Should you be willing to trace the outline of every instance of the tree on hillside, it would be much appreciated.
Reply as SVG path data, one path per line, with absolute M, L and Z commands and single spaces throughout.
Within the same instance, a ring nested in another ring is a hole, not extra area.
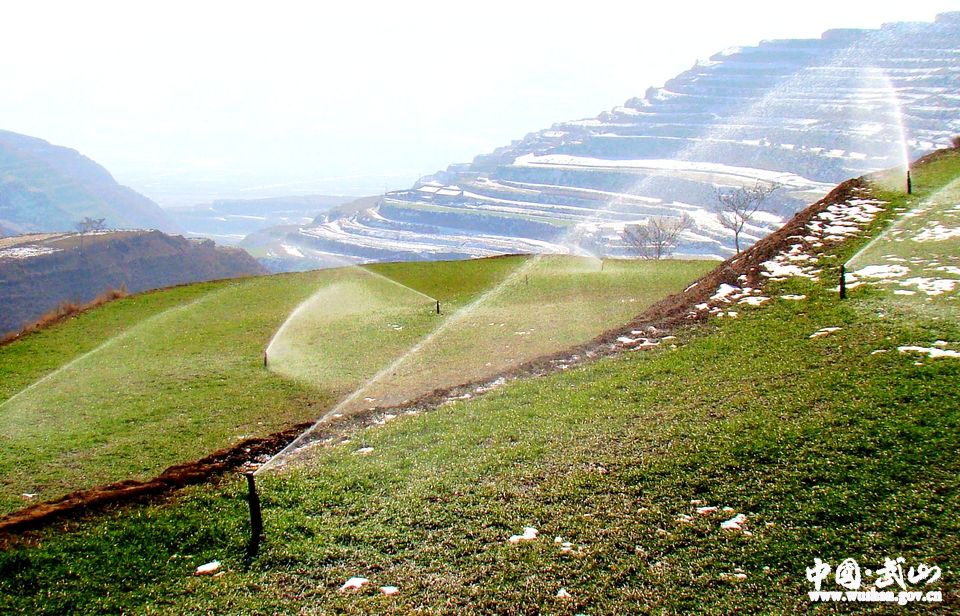
M 740 187 L 733 189 L 717 189 L 716 196 L 717 200 L 716 211 L 717 220 L 725 228 L 731 230 L 734 234 L 736 253 L 741 253 L 739 238 L 746 224 L 750 223 L 765 201 L 770 195 L 782 186 L 777 183 L 763 183 L 758 180 L 753 187 Z
M 80 252 L 83 253 L 83 248 L 84 236 L 88 233 L 104 230 L 105 226 L 105 218 L 96 219 L 89 217 L 85 217 L 74 225 L 80 235 Z
M 679 217 L 657 216 L 651 217 L 644 223 L 626 225 L 622 233 L 623 240 L 629 247 L 643 258 L 657 260 L 670 255 L 679 242 L 681 234 L 693 226 L 693 220 L 685 214 Z

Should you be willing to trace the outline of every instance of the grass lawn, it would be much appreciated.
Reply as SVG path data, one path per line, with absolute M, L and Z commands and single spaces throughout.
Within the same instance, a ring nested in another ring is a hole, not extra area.
M 882 288 L 900 307 L 933 314 L 960 302 L 960 178 L 955 177 L 958 156 L 954 153 L 942 156 L 914 172 L 915 195 L 908 206 L 907 199 L 902 193 L 884 192 L 881 197 L 894 203 L 896 216 L 886 230 L 850 259 L 846 267 L 852 280 Z
M 906 567 L 923 564 L 940 568 L 943 576 L 928 589 L 943 591 L 942 611 L 958 610 L 960 557 L 960 407 L 955 386 L 960 378 L 960 359 L 930 359 L 898 352 L 897 346 L 960 342 L 960 324 L 954 303 L 942 306 L 953 318 L 918 313 L 897 303 L 882 289 L 865 285 L 839 301 L 831 272 L 822 282 L 794 279 L 767 287 L 772 301 L 758 308 L 742 307 L 739 318 L 717 320 L 679 331 L 676 350 L 666 345 L 504 387 L 480 399 L 459 402 L 355 433 L 347 445 L 314 448 L 298 467 L 259 476 L 267 539 L 255 561 L 244 563 L 247 526 L 244 484 L 238 479 L 187 489 L 165 504 L 120 508 L 61 529 L 51 528 L 0 554 L 0 605 L 9 611 L 40 613 L 124 611 L 144 613 L 648 613 L 791 613 L 811 610 L 805 573 L 817 557 L 834 565 L 849 557 L 876 571 L 887 558 L 904 557 Z M 215 559 L 222 562 L 222 577 L 194 577 L 195 566 Z M 538 540 L 513 544 L 508 540 L 529 525 L 540 531 Z M 353 575 L 371 580 L 358 592 L 337 591 Z M 853 241 L 837 248 L 836 263 L 847 260 L 859 247 Z M 743 513 L 743 531 L 724 531 L 719 524 Z M 874 604 L 848 604 L 844 611 L 875 613 Z M 376 587 L 399 586 L 399 595 L 383 596 Z M 823 327 L 841 328 L 825 337 L 810 338 Z M 695 510 L 700 504 L 721 508 L 703 516 Z M 782 294 L 806 296 L 798 302 L 778 298 Z
M 357 434 L 347 446 L 316 450 L 310 463 L 290 473 L 260 476 L 267 536 L 260 558 L 245 567 L 246 511 L 241 481 L 188 489 L 170 504 L 121 510 L 80 524 L 65 536 L 50 528 L 35 545 L 12 548 L 0 554 L 0 606 L 29 612 L 100 611 L 255 613 L 391 613 L 427 612 L 584 613 L 791 611 L 807 608 L 805 571 L 816 557 L 836 563 L 851 556 L 876 567 L 887 555 L 935 565 L 948 572 L 938 587 L 955 602 L 960 526 L 958 515 L 960 412 L 955 390 L 960 363 L 946 359 L 922 362 L 895 352 L 873 355 L 872 350 L 960 337 L 958 322 L 918 323 L 912 315 L 889 310 L 877 316 L 878 291 L 866 289 L 844 304 L 812 282 L 790 282 L 783 290 L 807 294 L 808 300 L 744 310 L 740 319 L 685 332 L 679 349 L 632 354 L 549 377 L 516 384 L 479 400 L 458 403 Z M 352 594 L 336 591 L 352 575 L 401 588 L 400 595 L 385 598 L 373 588 Z M 195 566 L 218 558 L 228 573 L 216 579 L 191 577 Z M 745 513 L 752 536 L 720 530 L 719 523 L 735 513 Z M 529 525 L 540 530 L 541 540 L 513 545 L 506 540 Z M 735 510 L 701 517 L 694 512 L 693 500 Z M 844 328 L 828 337 L 811 340 L 808 335 L 826 325 Z M 557 536 L 573 544 L 567 554 L 552 540 Z M 562 586 L 573 598 L 554 597 Z
M 960 398 L 960 360 L 898 352 L 902 345 L 960 350 L 960 311 L 955 301 L 932 302 L 936 309 L 919 311 L 878 285 L 860 285 L 842 302 L 834 289 L 837 267 L 825 266 L 821 282 L 799 278 L 769 284 L 764 293 L 773 299 L 759 307 L 738 306 L 739 315 L 678 330 L 675 344 L 623 355 L 536 379 L 517 381 L 478 399 L 460 401 L 374 428 L 357 430 L 344 445 L 315 447 L 295 466 L 258 476 L 267 537 L 256 560 L 244 561 L 248 529 L 244 482 L 235 477 L 187 489 L 161 504 L 123 507 L 40 531 L 0 551 L 0 610 L 27 613 L 433 613 L 578 614 L 673 613 L 792 613 L 813 611 L 806 572 L 818 558 L 835 566 L 848 557 L 875 573 L 887 559 L 904 558 L 903 567 L 937 566 L 942 576 L 932 584 L 910 583 L 909 590 L 941 590 L 944 603 L 928 607 L 942 613 L 960 612 Z M 491 296 L 491 307 L 501 300 L 536 312 L 550 289 L 566 296 L 557 281 L 524 304 L 527 288 L 546 282 L 524 279 L 523 288 L 505 284 Z M 823 611 L 902 613 L 901 606 L 851 603 L 822 606 Z M 846 263 L 867 241 L 861 238 L 838 245 L 822 263 Z M 892 193 L 875 195 L 889 202 L 890 213 L 873 224 L 878 234 L 900 205 L 922 202 L 927 193 L 908 200 Z M 940 167 L 941 184 L 927 183 L 931 194 L 960 174 L 956 156 Z M 222 576 L 193 576 L 196 566 L 219 559 Z M 338 591 L 354 575 L 371 581 L 357 592 Z M 511 543 L 529 525 L 540 532 L 535 541 Z M 721 523 L 742 513 L 741 530 L 723 530 Z M 392 597 L 377 592 L 380 585 L 400 588 Z M 864 574 L 864 586 L 877 585 L 877 574 Z M 458 352 L 455 337 L 445 348 Z
M 128 478 L 149 478 L 171 464 L 191 460 L 247 437 L 268 434 L 299 422 L 316 419 L 339 400 L 456 314 L 457 308 L 467 304 L 526 262 L 523 257 L 426 264 L 392 264 L 370 267 L 381 275 L 396 276 L 402 285 L 356 268 L 274 276 L 183 287 L 120 300 L 0 349 L 0 372 L 14 376 L 3 380 L 4 396 L 0 401 L 0 512 L 28 505 L 22 493 L 48 500 L 74 490 Z M 622 311 L 565 329 L 555 343 L 570 346 L 640 311 L 647 304 L 679 288 L 706 265 L 665 264 L 657 270 L 638 264 L 649 290 L 628 314 Z M 262 351 L 292 311 L 312 296 L 271 350 L 271 370 L 262 369 Z M 569 320 L 579 319 L 578 300 L 590 291 L 590 278 L 582 289 L 572 282 L 557 300 L 570 302 Z M 633 294 L 638 278 L 624 270 L 621 276 L 604 276 L 600 286 Z M 403 283 L 442 300 L 445 314 L 437 317 L 432 300 L 402 287 Z M 483 347 L 482 353 L 497 353 L 496 347 Z

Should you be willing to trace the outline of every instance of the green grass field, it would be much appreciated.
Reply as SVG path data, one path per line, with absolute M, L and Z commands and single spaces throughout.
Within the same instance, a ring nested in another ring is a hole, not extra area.
M 834 565 L 849 557 L 876 572 L 887 558 L 905 558 L 904 567 L 937 566 L 943 574 L 935 583 L 910 589 L 942 591 L 944 603 L 920 608 L 938 614 L 960 611 L 960 399 L 960 360 L 900 353 L 899 346 L 944 344 L 960 351 L 960 313 L 955 302 L 942 302 L 936 311 L 916 311 L 876 284 L 859 286 L 842 302 L 835 293 L 836 267 L 826 267 L 821 282 L 797 278 L 767 286 L 767 304 L 677 331 L 676 347 L 622 355 L 544 377 L 512 383 L 479 399 L 462 401 L 353 433 L 348 444 L 314 448 L 298 467 L 259 475 L 267 536 L 257 560 L 244 560 L 248 529 L 244 482 L 237 477 L 187 489 L 163 504 L 123 507 L 43 531 L 0 553 L 0 609 L 26 613 L 208 613 L 259 614 L 480 613 L 535 614 L 903 612 L 896 604 L 810 605 L 806 572 L 817 557 Z M 845 263 L 868 242 L 866 237 L 840 244 L 824 262 Z M 929 195 L 921 193 L 909 200 L 890 196 L 890 214 L 874 223 L 878 234 L 900 205 L 916 205 Z M 960 174 L 957 156 L 942 166 L 943 184 L 925 186 L 932 193 Z M 197 565 L 219 559 L 221 577 L 194 577 Z M 371 580 L 360 592 L 337 590 L 353 575 Z M 722 530 L 720 523 L 738 513 L 746 516 L 741 531 Z M 536 541 L 510 543 L 528 525 L 540 530 Z M 810 336 L 825 327 L 841 328 L 822 338 Z M 398 586 L 394 596 L 381 595 L 378 586 Z M 778 298 L 782 294 L 806 296 L 797 302 Z M 701 516 L 699 505 L 722 508 Z
M 882 288 L 890 295 L 889 299 L 905 307 L 930 312 L 960 301 L 960 178 L 950 179 L 950 171 L 956 161 L 955 157 L 946 156 L 922 169 L 917 175 L 917 195 L 911 207 L 907 208 L 902 194 L 886 193 L 885 198 L 894 202 L 897 216 L 886 230 L 849 260 L 848 269 L 856 281 Z
M 313 420 L 451 318 L 457 318 L 457 310 L 493 288 L 526 262 L 524 257 L 427 264 L 389 264 L 370 267 L 375 276 L 358 267 L 182 287 L 120 300 L 0 349 L 0 371 L 3 375 L 0 403 L 0 512 L 28 505 L 23 493 L 45 501 L 77 489 L 130 478 L 148 479 L 172 464 L 188 461 L 245 438 L 269 434 L 299 422 Z M 536 270 L 529 274 L 537 286 L 567 310 L 556 322 L 557 329 L 550 343 L 527 347 L 527 357 L 543 350 L 579 342 L 623 321 L 660 297 L 679 289 L 708 265 L 666 262 L 654 268 L 638 263 L 613 265 L 603 276 L 564 277 L 561 282 Z M 586 321 L 579 319 L 583 300 L 596 292 L 640 298 L 641 302 Z M 290 313 L 310 298 L 271 350 L 271 370 L 262 369 L 262 352 Z M 405 385 L 412 395 L 439 376 L 423 369 L 420 379 Z M 474 361 L 500 349 L 482 345 L 466 351 Z M 403 284 L 443 300 L 444 315 L 436 315 L 433 301 L 407 288 Z M 442 376 L 455 385 L 462 375 L 449 371 Z M 509 303 L 499 302 L 498 310 L 510 310 Z M 489 358 L 503 368 L 503 357 Z

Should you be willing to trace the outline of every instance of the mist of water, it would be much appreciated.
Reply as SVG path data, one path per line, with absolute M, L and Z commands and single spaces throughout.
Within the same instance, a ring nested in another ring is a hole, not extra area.
M 429 334 L 418 342 L 406 352 L 382 369 L 334 406 L 282 450 L 276 454 L 255 472 L 259 473 L 283 465 L 288 459 L 305 446 L 312 442 L 312 438 L 319 426 L 333 417 L 340 415 L 374 386 L 381 382 L 386 377 L 396 372 L 398 368 L 420 354 L 424 348 L 445 332 L 455 327 L 487 301 L 523 278 L 542 259 L 542 255 L 534 255 L 512 271 L 495 286 L 485 292 L 464 307 L 458 309 Z
M 153 324 L 187 310 L 199 304 L 210 300 L 225 292 L 226 288 L 221 290 L 210 292 L 185 304 L 170 308 L 145 319 L 105 341 L 93 349 L 75 358 L 29 385 L 0 404 L 1 410 L 46 385 L 50 384 L 56 377 L 82 365 L 88 360 L 103 351 L 125 340 Z

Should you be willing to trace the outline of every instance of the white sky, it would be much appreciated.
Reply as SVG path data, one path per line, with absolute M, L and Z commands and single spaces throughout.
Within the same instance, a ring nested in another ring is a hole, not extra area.
M 373 2 L 358 0 L 338 3 L 210 1 L 35 1 L 7 3 L 3 8 L 0 44 L 0 127 L 78 149 L 107 168 L 121 181 L 169 205 L 169 194 L 206 183 L 208 191 L 272 186 L 266 193 L 283 194 L 298 190 L 356 194 L 408 186 L 415 177 L 460 162 L 558 121 L 593 116 L 638 95 L 727 46 L 757 44 L 761 39 L 818 37 L 824 29 L 841 27 L 877 27 L 885 21 L 932 20 L 937 13 L 960 9 L 958 0 L 867 1 L 853 0 L 662 2 L 561 1 Z

